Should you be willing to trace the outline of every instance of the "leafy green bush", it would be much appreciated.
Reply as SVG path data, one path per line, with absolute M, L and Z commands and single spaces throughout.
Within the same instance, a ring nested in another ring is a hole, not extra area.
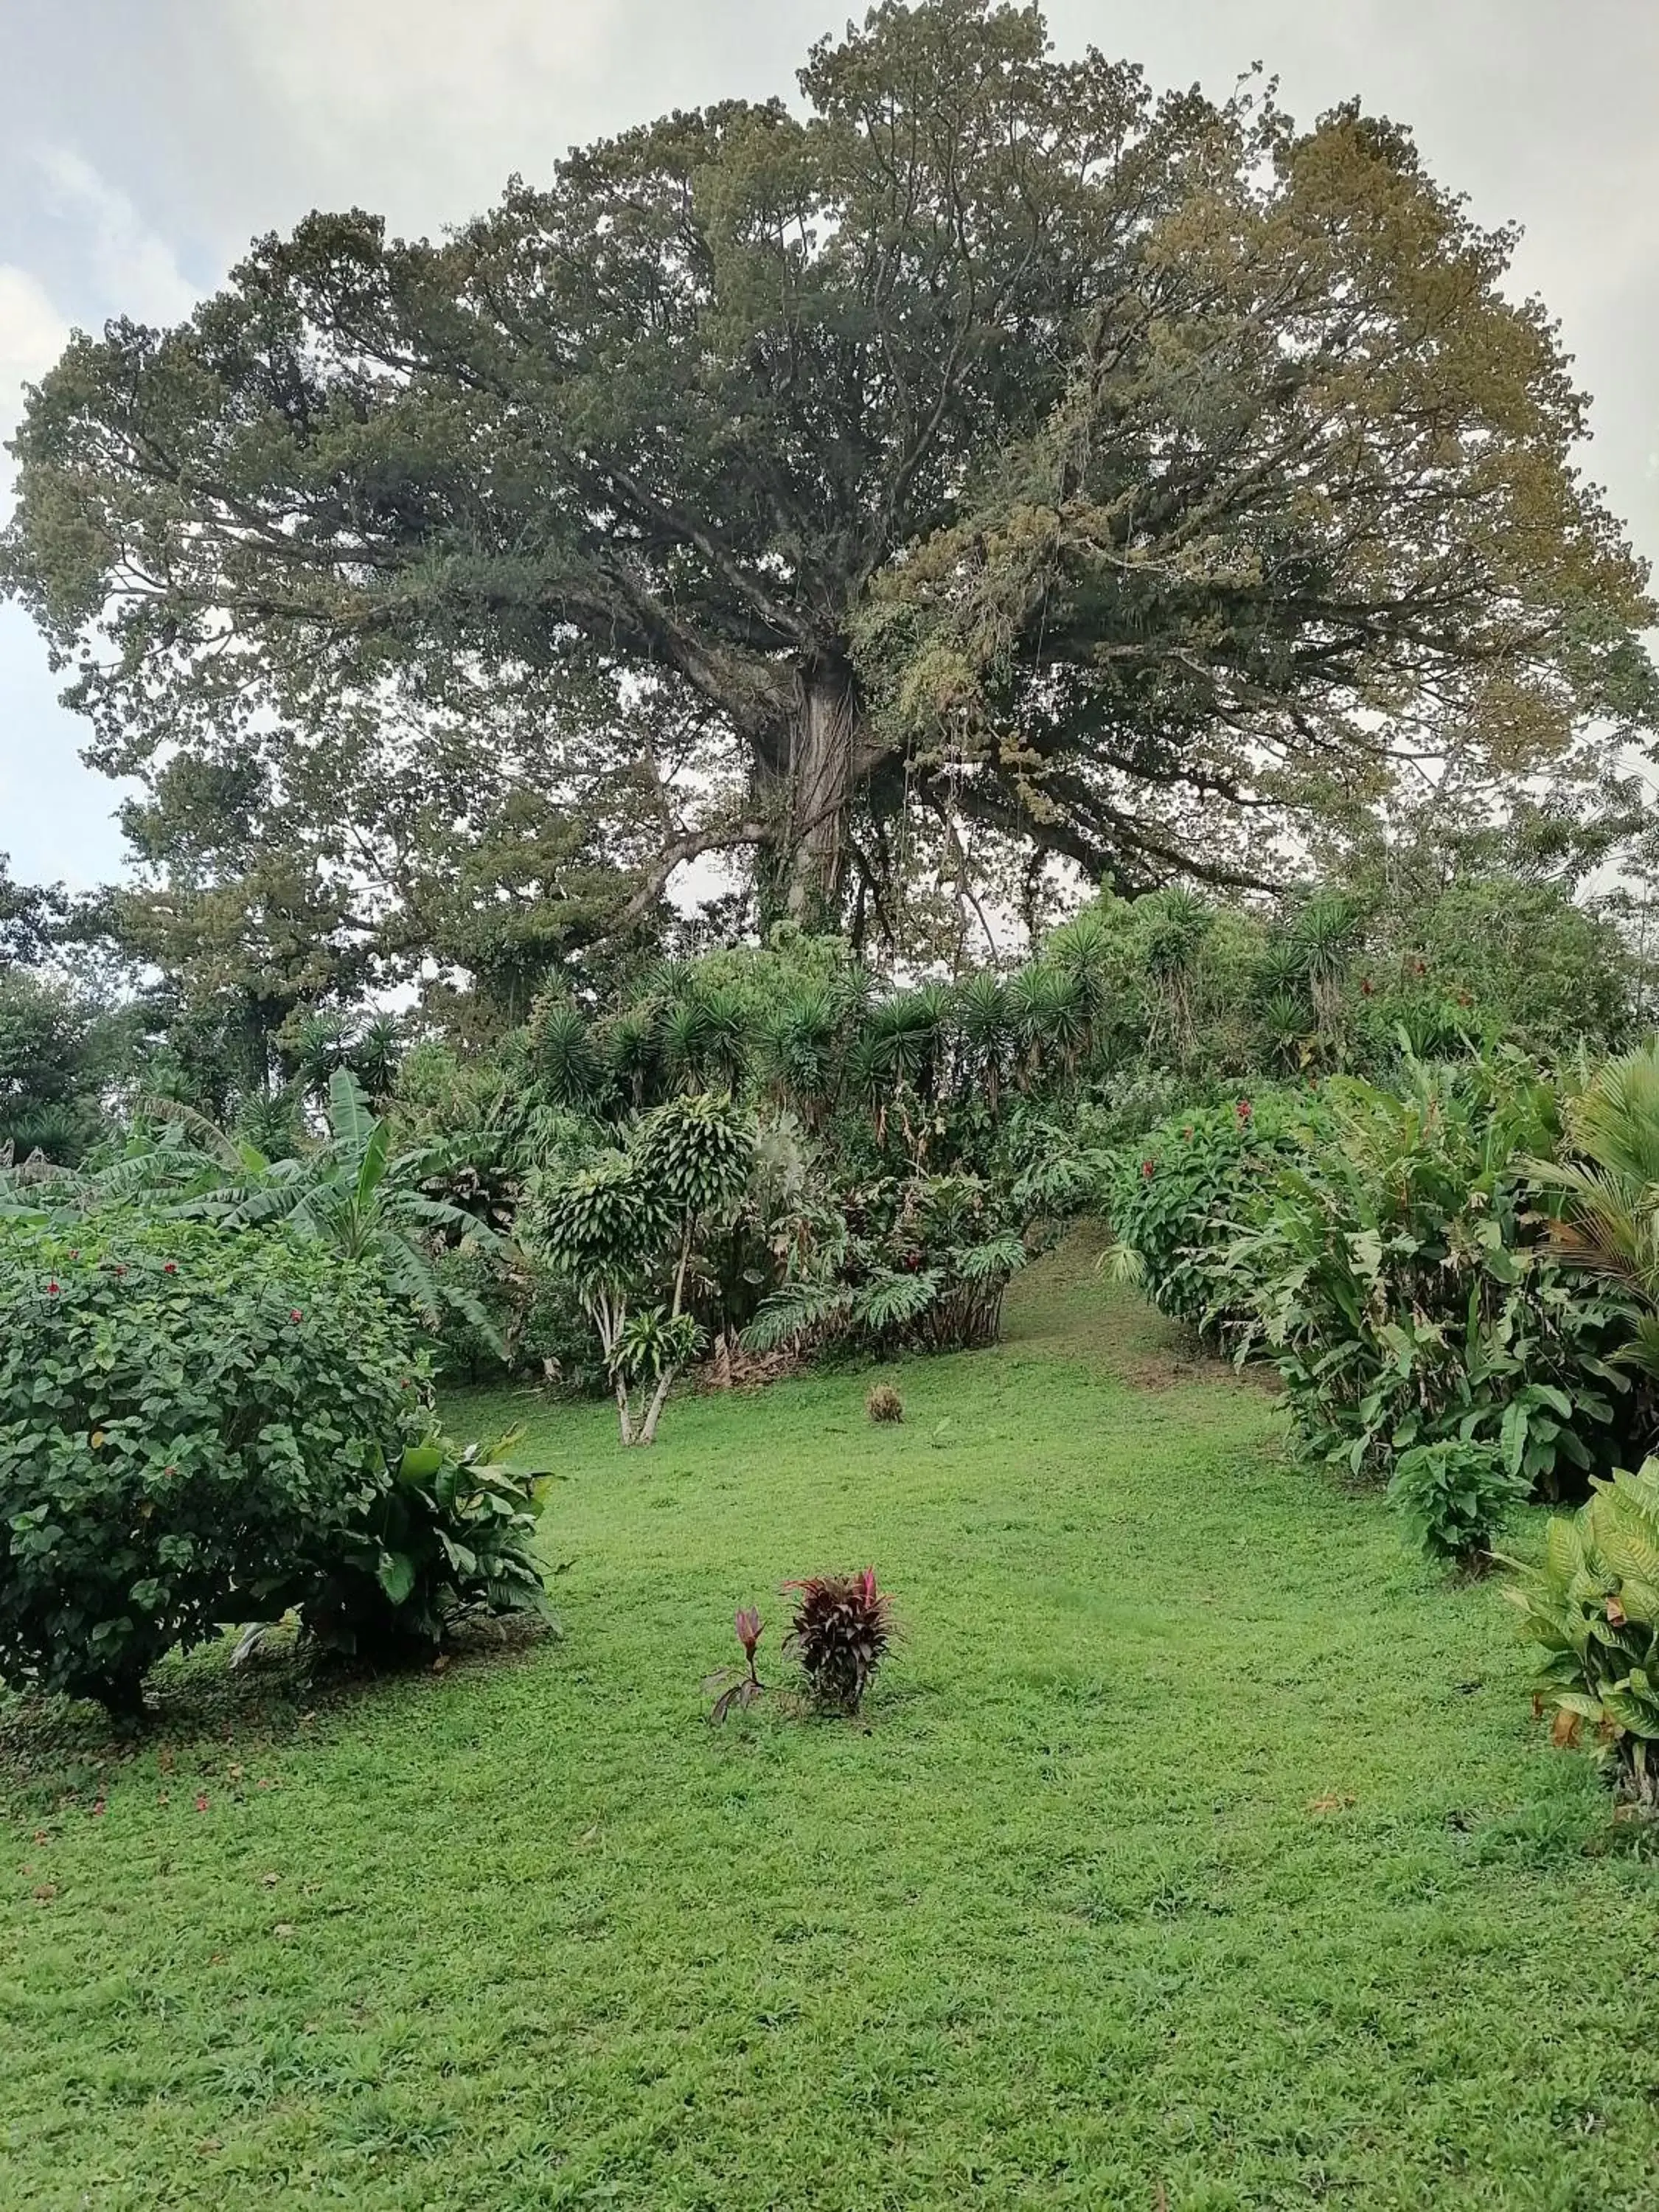
M 1112 1157 L 1105 1196 L 1116 1248 L 1110 1256 L 1119 1273 L 1141 1283 L 1159 1309 L 1208 1336 L 1234 1334 L 1248 1322 L 1249 1311 L 1235 1255 L 1240 1233 L 1255 1219 L 1275 1169 L 1298 1156 L 1304 1130 L 1311 1141 L 1324 1127 L 1323 1109 L 1315 1095 L 1269 1089 L 1216 1106 L 1196 1106 L 1176 1114 Z
M 1636 1474 L 1623 1471 L 1594 1486 L 1590 1498 L 1574 1516 L 1554 1516 L 1549 1524 L 1541 1566 L 1517 1566 L 1519 1585 L 1507 1593 L 1522 1613 L 1522 1633 L 1543 1651 L 1535 1684 L 1536 1696 L 1555 1706 L 1557 1743 L 1577 1743 L 1585 1721 L 1592 1724 L 1591 1749 L 1627 1792 L 1651 1808 L 1659 1805 L 1659 1460 L 1649 1459 Z
M 227 1624 L 268 1622 L 294 1608 L 307 1637 L 330 1647 L 385 1658 L 432 1646 L 465 1610 L 545 1613 L 532 1548 L 538 1484 L 497 1463 L 502 1447 L 458 1449 L 432 1428 L 414 1311 L 389 1304 L 368 1264 L 343 1261 L 313 1239 L 106 1215 L 67 1236 L 33 1224 L 0 1224 L 0 1301 L 10 1320 L 0 1363 L 0 1680 L 98 1698 L 116 1711 L 137 1707 L 143 1674 L 167 1649 L 203 1642 Z
M 1628 1377 L 1611 1359 L 1620 1334 L 1615 1301 L 1584 1294 L 1550 1253 L 1534 1197 L 1531 1160 L 1552 1152 L 1559 1134 L 1554 1093 L 1518 1055 L 1503 1053 L 1454 1066 L 1405 1062 L 1395 1091 L 1348 1079 L 1327 1085 L 1328 1133 L 1277 1170 L 1260 1204 L 1258 1223 L 1231 1255 L 1233 1278 L 1254 1310 L 1254 1330 L 1278 1367 L 1304 1447 L 1353 1474 L 1388 1473 L 1395 1454 L 1443 1441 L 1495 1446 L 1507 1471 L 1548 1496 L 1611 1462 L 1620 1446 L 1618 1401 L 1628 1395 Z
M 878 1353 L 901 1346 L 933 1351 L 982 1346 L 997 1340 L 1006 1285 L 1030 1257 L 1012 1200 L 975 1175 L 881 1177 L 831 1191 L 790 1254 L 787 1278 L 763 1304 L 742 1337 L 745 1347 L 761 1352 L 787 1344 L 820 1349 L 836 1345 Z
M 549 1618 L 544 1585 L 532 1551 L 543 1495 L 541 1478 L 501 1463 L 518 1439 L 514 1431 L 488 1444 L 459 1445 L 436 1431 L 403 1451 L 386 1478 L 368 1485 L 334 1558 L 310 1557 L 283 1594 L 300 1613 L 306 1632 L 325 1647 L 373 1658 L 398 1658 L 412 1650 L 436 1648 L 456 1618 L 471 1611 Z
M 144 1671 L 170 1646 L 207 1639 L 222 1622 L 264 1619 L 294 1598 L 297 1563 L 333 1561 L 356 1544 L 366 1506 L 389 1483 L 388 1461 L 428 1426 L 413 1319 L 392 1307 L 368 1267 L 343 1261 L 314 1241 L 126 1220 L 116 1216 L 67 1232 L 0 1223 L 0 1668 L 5 1681 L 99 1697 L 112 1707 L 134 1707 Z
M 1469 1567 L 1491 1553 L 1492 1543 L 1515 1506 L 1525 1500 L 1529 1487 L 1525 1478 L 1511 1469 L 1493 1445 L 1443 1440 L 1415 1446 L 1400 1455 L 1388 1491 L 1413 1545 L 1431 1559 Z

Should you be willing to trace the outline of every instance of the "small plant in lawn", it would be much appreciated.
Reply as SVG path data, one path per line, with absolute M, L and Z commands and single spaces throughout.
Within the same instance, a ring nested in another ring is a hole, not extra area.
M 705 1691 L 720 1690 L 709 1716 L 711 1724 L 723 1722 L 734 1705 L 744 1711 L 762 1695 L 766 1686 L 757 1676 L 756 1654 L 764 1626 L 757 1608 L 745 1607 L 737 1610 L 734 1621 L 735 1632 L 744 1652 L 745 1662 L 744 1668 L 723 1668 L 706 1680 Z
M 871 1421 L 879 1424 L 899 1423 L 903 1420 L 903 1407 L 902 1397 L 896 1388 L 885 1383 L 874 1386 L 868 1394 L 866 1400 L 866 1413 Z
M 1530 1486 L 1528 1478 L 1509 1468 L 1494 1445 L 1446 1440 L 1414 1447 L 1401 1454 L 1388 1489 L 1411 1543 L 1428 1558 L 1474 1571 L 1489 1558 L 1492 1542 L 1515 1506 L 1525 1501 Z
M 357 1511 L 335 1559 L 308 1572 L 290 1594 L 307 1638 L 323 1648 L 376 1661 L 441 1649 L 454 1624 L 470 1616 L 525 1616 L 554 1626 L 532 1546 L 549 1476 L 506 1465 L 522 1433 L 511 1429 L 491 1442 L 459 1444 L 435 1428 L 402 1453 L 382 1482 L 361 1494 Z
M 853 1574 L 809 1577 L 784 1586 L 799 1594 L 787 1649 L 793 1649 L 805 1672 L 815 1699 L 823 1706 L 850 1715 L 856 1712 L 895 1636 L 890 1595 L 878 1590 L 873 1566 Z

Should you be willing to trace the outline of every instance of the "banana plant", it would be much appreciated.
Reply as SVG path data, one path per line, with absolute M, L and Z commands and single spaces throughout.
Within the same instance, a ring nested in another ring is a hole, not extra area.
M 435 1245 L 447 1236 L 471 1239 L 489 1249 L 500 1249 L 502 1240 L 462 1208 L 428 1195 L 421 1187 L 443 1162 L 431 1149 L 393 1152 L 390 1122 L 374 1115 L 352 1072 L 337 1067 L 328 1079 L 329 1135 L 322 1146 L 291 1158 L 270 1161 L 247 1143 L 222 1137 L 217 1160 L 223 1173 L 216 1188 L 181 1205 L 179 1211 L 239 1228 L 256 1228 L 280 1221 L 301 1235 L 316 1237 L 348 1259 L 368 1261 L 377 1267 L 392 1293 L 415 1304 L 429 1327 L 437 1326 L 446 1308 L 461 1316 L 498 1353 L 503 1350 L 498 1333 L 479 1301 L 465 1289 L 440 1282 L 434 1264 Z

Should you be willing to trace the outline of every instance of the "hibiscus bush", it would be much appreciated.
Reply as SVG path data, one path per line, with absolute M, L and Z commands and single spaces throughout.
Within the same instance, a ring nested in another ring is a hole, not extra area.
M 99 1698 L 114 1711 L 137 1708 L 145 1672 L 167 1649 L 207 1640 L 223 1625 L 272 1619 L 289 1606 L 316 1607 L 341 1574 L 377 1582 L 381 1601 L 436 1611 L 428 1553 L 440 1553 L 453 1590 L 468 1583 L 465 1528 L 441 1499 L 424 1516 L 406 1476 L 432 1425 L 415 1313 L 387 1298 L 377 1275 L 311 1240 L 117 1215 L 88 1218 L 70 1232 L 12 1220 L 0 1228 L 0 1681 Z M 488 1507 L 489 1574 L 501 1593 L 517 1578 L 497 1558 L 503 1512 Z M 412 1561 L 386 1540 L 416 1519 L 442 1528 Z M 472 1517 L 477 1483 L 459 1486 Z M 429 1490 L 434 1470 L 415 1467 Z

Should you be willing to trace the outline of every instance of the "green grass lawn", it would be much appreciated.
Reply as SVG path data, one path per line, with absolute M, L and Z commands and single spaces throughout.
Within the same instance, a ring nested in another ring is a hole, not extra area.
M 544 1528 L 565 1639 L 308 1705 L 286 1680 L 230 1686 L 215 1654 L 173 1670 L 161 1731 L 125 1755 L 86 1717 L 12 1713 L 3 1735 L 6 1846 L 0 1908 L 0 2204 L 47 2209 L 650 2207 L 650 2212 L 875 2212 L 884 2207 L 1489 2207 L 1607 2212 L 1659 2203 L 1659 2005 L 1652 1969 L 1659 1872 L 1626 1847 L 1581 1762 L 1541 1747 L 1506 1607 L 1492 1588 L 1457 1589 L 1406 1559 L 1387 1512 L 1283 1463 L 1279 1416 L 1259 1389 L 1179 1361 L 1158 1322 L 1100 1284 L 1074 1249 L 1023 1283 L 1001 1349 L 899 1369 L 906 1424 L 872 1428 L 854 1374 L 672 1404 L 655 1454 L 622 1454 L 605 1412 L 466 1401 L 463 1423 L 524 1414 L 562 1471 Z M 701 1679 L 735 1653 L 732 1607 L 758 1598 L 774 1673 L 785 1577 L 875 1561 L 908 1632 L 860 1726 L 769 1712 L 710 1729 Z

